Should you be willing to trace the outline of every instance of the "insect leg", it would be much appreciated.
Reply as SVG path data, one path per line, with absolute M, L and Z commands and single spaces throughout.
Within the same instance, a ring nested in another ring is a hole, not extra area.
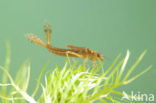
M 85 69 L 85 65 L 88 60 L 88 57 L 86 58 L 85 59 L 83 62 L 84 71 L 87 71 Z
M 97 63 L 96 62 L 96 60 L 92 60 L 93 64 L 93 68 Z
M 67 59 L 70 65 L 71 68 L 71 63 L 69 58 L 69 54 L 70 53 L 66 52 Z
M 69 51 L 66 53 L 74 55 L 80 58 L 83 58 L 83 56 L 82 56 L 77 53 L 70 51 Z M 84 71 L 87 71 L 85 69 L 85 65 L 88 60 L 88 57 L 86 58 L 85 59 L 83 62 Z
M 82 56 L 76 53 L 71 51 L 67 51 L 66 53 L 68 61 L 69 61 L 71 67 L 71 63 L 69 58 L 69 54 L 74 55 L 77 57 L 82 58 Z
M 70 51 L 65 52 L 68 54 L 75 55 L 76 57 L 83 58 L 83 56 L 82 56 L 77 53 Z

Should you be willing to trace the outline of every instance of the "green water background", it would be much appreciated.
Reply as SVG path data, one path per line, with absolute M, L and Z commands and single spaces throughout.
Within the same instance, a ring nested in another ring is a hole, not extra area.
M 156 5 L 156 0 L 24 0 L 0 1 L 0 64 L 3 65 L 4 63 L 6 53 L 5 44 L 6 40 L 9 40 L 11 45 L 11 65 L 10 72 L 14 77 L 20 65 L 24 60 L 29 59 L 31 63 L 31 78 L 28 92 L 31 93 L 35 87 L 36 81 L 39 75 L 42 68 L 46 63 L 47 61 L 51 61 L 46 71 L 50 70 L 56 67 L 56 64 L 63 66 L 66 58 L 54 55 L 50 53 L 42 47 L 34 45 L 29 42 L 25 39 L 24 35 L 28 33 L 33 33 L 37 35 L 45 41 L 43 26 L 44 22 L 48 21 L 52 26 L 53 31 L 51 44 L 64 49 L 66 44 L 70 44 L 80 46 L 88 47 L 100 52 L 104 55 L 111 59 L 109 60 L 105 59 L 105 67 L 109 66 L 114 58 L 121 52 L 124 56 L 128 48 L 131 52 L 131 57 L 129 62 L 128 67 L 136 60 L 140 53 L 147 49 L 148 51 L 146 55 L 141 63 L 137 68 L 134 73 L 134 75 L 145 69 L 148 65 L 152 64 L 153 66 L 151 70 L 141 77 L 136 80 L 132 83 L 127 86 L 121 87 L 121 90 L 124 90 L 128 92 L 132 91 L 144 93 L 152 93 L 156 95 L 156 84 L 155 80 L 156 76 L 155 60 L 156 56 Z

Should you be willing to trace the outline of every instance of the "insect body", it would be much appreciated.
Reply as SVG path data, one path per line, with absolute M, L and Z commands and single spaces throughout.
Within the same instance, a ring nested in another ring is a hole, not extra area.
M 72 57 L 85 58 L 84 63 L 85 65 L 85 61 L 86 63 L 89 58 L 93 63 L 94 65 L 96 62 L 96 60 L 103 60 L 103 55 L 99 53 L 88 48 L 75 46 L 71 45 L 69 45 L 65 46 L 69 49 L 63 49 L 55 47 L 51 45 L 50 44 L 50 39 L 52 30 L 51 29 L 49 24 L 46 24 L 44 29 L 47 42 L 47 44 L 42 41 L 41 39 L 36 36 L 32 34 L 26 35 L 27 39 L 33 43 L 37 44 L 38 45 L 42 46 L 48 49 L 48 51 L 54 54 L 61 56 L 65 56 L 69 57 L 68 56 Z

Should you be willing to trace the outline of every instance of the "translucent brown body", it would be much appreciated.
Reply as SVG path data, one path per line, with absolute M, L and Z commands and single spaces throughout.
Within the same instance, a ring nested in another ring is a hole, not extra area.
M 33 34 L 27 35 L 28 40 L 32 42 L 33 43 L 40 45 L 48 49 L 48 51 L 52 53 L 60 56 L 75 57 L 81 58 L 85 58 L 84 63 L 87 62 L 88 59 L 92 60 L 93 64 L 97 63 L 96 62 L 96 60 L 103 60 L 103 55 L 99 53 L 88 48 L 75 46 L 71 45 L 69 45 L 65 46 L 69 49 L 64 49 L 55 47 L 51 45 L 50 44 L 50 39 L 52 30 L 51 29 L 48 23 L 47 25 L 46 23 L 44 31 L 45 31 L 45 32 L 47 43 L 48 44 L 43 43 L 43 41 L 41 39 L 34 35 Z

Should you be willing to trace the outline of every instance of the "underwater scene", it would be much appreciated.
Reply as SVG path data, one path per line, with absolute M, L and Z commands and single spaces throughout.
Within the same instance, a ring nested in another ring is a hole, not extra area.
M 0 103 L 155 103 L 156 88 L 156 84 L 155 80 L 156 76 L 155 62 L 156 54 L 156 18 L 156 1 L 152 0 L 131 0 L 127 1 L 121 0 L 44 0 L 27 0 L 25 1 L 19 0 L 13 1 L 1 1 L 0 6 L 0 54 Z

